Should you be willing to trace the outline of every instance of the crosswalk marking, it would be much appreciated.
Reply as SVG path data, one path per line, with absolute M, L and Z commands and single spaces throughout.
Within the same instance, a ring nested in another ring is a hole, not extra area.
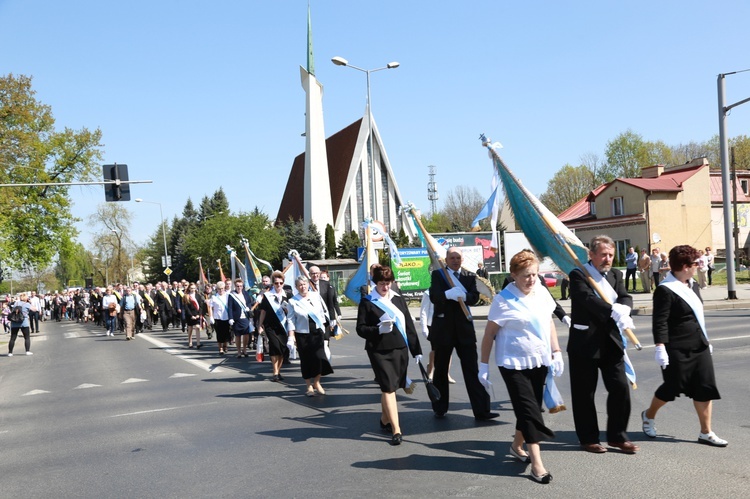
M 65 332 L 63 336 L 67 339 L 74 338 L 79 338 L 80 336 L 81 335 L 77 332 Z
M 172 378 L 191 377 L 196 375 L 195 374 L 183 373 L 176 373 L 169 377 Z
M 85 383 L 80 385 L 73 389 L 83 389 L 97 387 L 101 387 L 101 385 L 88 383 Z

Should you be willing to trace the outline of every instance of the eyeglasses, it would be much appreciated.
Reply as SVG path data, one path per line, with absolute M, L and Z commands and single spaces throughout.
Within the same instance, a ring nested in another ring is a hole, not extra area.
M 695 267 L 698 266 L 699 266 L 699 262 L 692 262 L 691 266 Z
M 282 285 L 285 283 L 282 281 L 277 281 L 272 284 L 276 285 Z

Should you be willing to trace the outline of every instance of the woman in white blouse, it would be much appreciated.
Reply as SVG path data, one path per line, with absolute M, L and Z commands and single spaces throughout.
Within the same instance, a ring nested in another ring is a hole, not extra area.
M 314 396 L 316 392 L 324 396 L 326 392 L 320 384 L 321 376 L 332 374 L 333 370 L 325 354 L 323 333 L 329 322 L 325 306 L 319 294 L 309 290 L 309 283 L 307 277 L 299 276 L 295 281 L 295 285 L 298 292 L 289 301 L 290 306 L 288 311 L 287 320 L 288 341 L 287 346 L 291 349 L 295 344 L 300 360 L 301 373 L 306 383 L 306 395 L 310 397 Z
M 216 285 L 216 294 L 211 297 L 210 306 L 208 307 L 209 315 L 209 321 L 213 326 L 216 333 L 216 337 L 219 348 L 220 355 L 225 355 L 228 351 L 228 347 L 230 339 L 230 329 L 228 307 L 228 301 L 229 297 L 225 290 L 225 282 L 219 281 Z
M 485 387 L 489 386 L 489 358 L 494 342 L 496 363 L 506 384 L 516 418 L 516 431 L 509 451 L 512 456 L 522 462 L 531 464 L 531 477 L 538 482 L 546 484 L 552 480 L 552 476 L 546 469 L 541 458 L 539 441 L 554 438 L 554 432 L 545 426 L 540 407 L 544 393 L 549 369 L 556 376 L 562 375 L 564 365 L 552 316 L 556 305 L 550 294 L 540 283 L 538 277 L 539 260 L 532 251 L 523 250 L 511 258 L 510 271 L 514 281 L 494 297 L 481 346 L 479 380 Z M 527 450 L 522 449 L 525 442 Z

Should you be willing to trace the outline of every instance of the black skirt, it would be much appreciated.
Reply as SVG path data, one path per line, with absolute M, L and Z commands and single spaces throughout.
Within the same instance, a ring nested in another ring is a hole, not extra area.
M 526 443 L 536 443 L 554 438 L 556 434 L 545 425 L 540 408 L 542 402 L 545 382 L 548 368 L 544 366 L 538 368 L 515 370 L 502 367 L 499 368 L 507 388 L 516 419 L 516 430 L 521 432 Z
M 334 373 L 331 365 L 326 356 L 324 346 L 323 331 L 318 329 L 308 333 L 295 333 L 296 345 L 299 355 L 301 372 L 303 379 L 312 379 L 319 375 L 323 376 Z
M 667 351 L 669 358 L 669 364 L 662 372 L 664 383 L 656 390 L 655 395 L 658 399 L 668 402 L 683 394 L 692 399 L 699 402 L 721 399 L 716 384 L 712 359 L 708 345 L 696 350 L 684 349 L 670 349 L 667 345 Z
M 409 360 L 409 353 L 406 347 L 382 351 L 376 351 L 366 350 L 377 381 L 382 393 L 391 393 L 406 386 L 407 371 Z
M 288 335 L 286 331 L 282 329 L 277 329 L 265 327 L 265 332 L 268 342 L 268 348 L 270 356 L 284 356 L 288 351 L 287 345 Z
M 228 320 L 224 320 L 216 319 L 214 325 L 214 329 L 216 333 L 216 339 L 218 343 L 227 343 L 231 340 L 230 331 L 230 326 Z

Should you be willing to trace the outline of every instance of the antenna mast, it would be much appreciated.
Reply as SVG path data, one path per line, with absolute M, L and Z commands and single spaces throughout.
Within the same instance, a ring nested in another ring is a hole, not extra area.
M 428 195 L 428 199 L 430 202 L 431 211 L 431 215 L 434 215 L 437 210 L 437 200 L 439 199 L 438 190 L 437 184 L 435 180 L 436 172 L 436 166 L 432 165 L 427 166 L 429 170 Z

